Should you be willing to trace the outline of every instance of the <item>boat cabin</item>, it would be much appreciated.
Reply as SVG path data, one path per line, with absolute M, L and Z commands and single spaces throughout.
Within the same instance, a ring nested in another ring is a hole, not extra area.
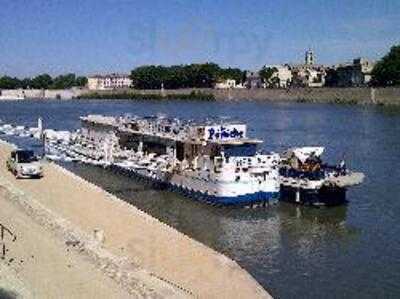
M 224 121 L 207 121 L 203 122 L 185 121 L 161 117 L 140 117 L 120 118 L 92 115 L 81 118 L 82 122 L 82 128 L 81 133 L 87 140 L 96 144 L 100 144 L 108 138 L 115 136 L 118 141 L 118 146 L 123 149 L 163 155 L 167 154 L 174 157 L 180 161 L 186 160 L 191 163 L 197 156 L 209 156 L 212 160 L 215 157 L 224 157 L 226 158 L 240 156 L 253 156 L 256 154 L 257 146 L 261 141 L 247 137 L 247 129 L 246 125 L 240 122 Z

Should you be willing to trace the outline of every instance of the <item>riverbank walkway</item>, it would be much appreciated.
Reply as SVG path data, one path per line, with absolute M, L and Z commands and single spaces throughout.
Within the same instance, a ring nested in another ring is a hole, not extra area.
M 45 163 L 44 168 L 45 176 L 39 180 L 16 180 L 13 175 L 6 170 L 5 163 L 11 149 L 9 145 L 0 142 L 0 187 L 14 194 L 13 201 L 22 207 L 38 222 L 66 238 L 76 238 L 67 244 L 72 244 L 71 251 L 76 244 L 76 251 L 85 254 L 87 260 L 94 261 L 95 266 L 136 297 L 175 298 L 270 298 L 269 294 L 245 271 L 230 259 L 201 244 L 132 206 L 52 163 Z M 3 203 L 6 199 L 0 196 L 0 204 L 2 208 L 7 206 Z M 135 287 L 140 289 L 135 292 Z

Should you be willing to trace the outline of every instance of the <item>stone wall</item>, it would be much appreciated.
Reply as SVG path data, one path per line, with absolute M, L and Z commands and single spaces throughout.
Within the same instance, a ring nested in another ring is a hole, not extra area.
M 214 95 L 215 99 L 221 101 L 257 100 L 262 101 L 284 101 L 322 103 L 361 104 L 400 105 L 400 87 L 392 88 L 303 88 L 281 89 L 197 89 L 159 90 L 132 90 L 117 91 L 118 93 L 128 92 L 138 94 L 148 95 L 151 94 L 168 96 L 169 95 L 176 95 L 189 94 L 194 91 Z M 115 93 L 116 91 L 96 91 L 100 94 L 105 95 Z
M 214 91 L 214 95 L 217 100 L 243 100 L 247 99 L 267 101 L 283 101 L 304 102 L 327 103 L 363 104 L 372 103 L 371 96 L 371 89 L 367 88 L 295 88 L 291 89 L 262 89 L 240 90 L 220 90 Z
M 28 99 L 65 99 L 65 100 L 74 98 L 80 95 L 84 90 L 80 89 L 55 90 L 28 89 L 27 90 L 19 89 L 14 90 L 1 90 L 1 95 L 7 97 L 11 99 L 16 98 L 20 98 L 22 97 Z
M 1 95 L 4 96 L 5 96 L 11 99 L 14 97 L 17 98 L 25 97 L 26 98 L 43 98 L 44 96 L 44 91 L 42 90 L 32 90 L 34 89 L 28 90 L 17 89 L 15 90 L 1 90 Z
M 95 91 L 98 93 L 104 95 L 116 93 L 124 93 L 128 92 L 136 94 L 153 94 L 165 96 L 172 95 L 180 95 L 189 94 L 194 91 L 214 95 L 215 99 L 223 101 L 230 100 L 284 101 L 303 102 L 328 103 L 359 104 L 399 105 L 400 105 L 400 87 L 389 87 L 387 88 L 303 88 L 281 89 L 197 89 L 159 90 L 135 90 L 129 89 L 114 91 Z M 2 90 L 2 95 L 10 96 L 14 95 L 25 96 L 25 98 L 48 99 L 70 99 L 75 98 L 90 91 L 83 89 L 72 89 L 68 90 Z
M 386 88 L 380 88 L 375 90 L 373 100 L 374 103 L 384 105 L 400 105 L 400 88 L 398 87 L 388 87 Z
M 44 98 L 47 99 L 64 99 L 62 100 L 72 99 L 76 97 L 81 94 L 82 90 L 78 89 L 70 89 L 66 90 L 45 90 L 44 93 Z

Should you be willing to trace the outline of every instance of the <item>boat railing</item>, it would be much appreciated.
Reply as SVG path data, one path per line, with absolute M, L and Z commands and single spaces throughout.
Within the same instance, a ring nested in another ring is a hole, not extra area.
M 325 174 L 326 173 L 322 170 L 312 171 L 305 171 L 297 170 L 293 168 L 281 168 L 279 171 L 280 175 L 284 177 L 299 179 L 318 180 L 324 179 L 326 177 Z

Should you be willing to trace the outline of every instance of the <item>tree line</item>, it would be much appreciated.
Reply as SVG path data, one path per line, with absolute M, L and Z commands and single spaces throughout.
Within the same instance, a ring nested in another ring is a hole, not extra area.
M 134 69 L 131 73 L 132 84 L 135 89 L 159 89 L 162 87 L 166 89 L 193 88 L 212 88 L 219 81 L 227 79 L 234 79 L 238 83 L 244 82 L 245 78 L 245 72 L 237 68 L 221 68 L 218 64 L 212 63 L 205 63 L 203 64 L 175 65 L 171 66 L 151 65 L 142 66 Z
M 0 89 L 20 89 L 18 88 L 27 89 L 68 89 L 74 87 L 84 87 L 87 83 L 87 78 L 82 76 L 77 76 L 71 73 L 70 74 L 62 75 L 53 78 L 47 74 L 42 74 L 32 78 L 28 78 L 20 79 L 19 78 L 6 76 L 0 77 Z
M 385 55 L 375 66 L 372 72 L 372 84 L 378 86 L 391 86 L 400 85 L 400 45 L 396 45 L 391 48 L 388 54 Z
M 237 84 L 245 82 L 246 78 L 246 72 L 238 68 L 223 68 L 214 63 L 205 63 L 203 64 L 196 64 L 165 66 L 159 65 L 147 65 L 138 67 L 131 71 L 132 86 L 136 89 L 159 89 L 163 87 L 167 89 L 192 88 L 213 88 L 217 82 L 227 79 L 231 79 L 235 80 Z M 32 78 L 28 78 L 20 79 L 13 77 L 6 76 L 0 77 L 0 89 L 67 89 L 73 87 L 84 87 L 87 83 L 87 78 L 70 73 L 52 78 L 49 74 L 42 74 Z M 386 55 L 377 63 L 372 72 L 372 85 L 377 86 L 389 86 L 400 85 L 400 45 L 396 45 L 391 48 L 389 53 Z M 277 71 L 275 68 L 264 68 L 259 71 L 259 76 L 267 85 L 276 86 L 276 78 L 272 75 Z M 335 81 L 337 76 L 335 70 L 328 70 L 327 79 L 328 87 L 331 80 Z

